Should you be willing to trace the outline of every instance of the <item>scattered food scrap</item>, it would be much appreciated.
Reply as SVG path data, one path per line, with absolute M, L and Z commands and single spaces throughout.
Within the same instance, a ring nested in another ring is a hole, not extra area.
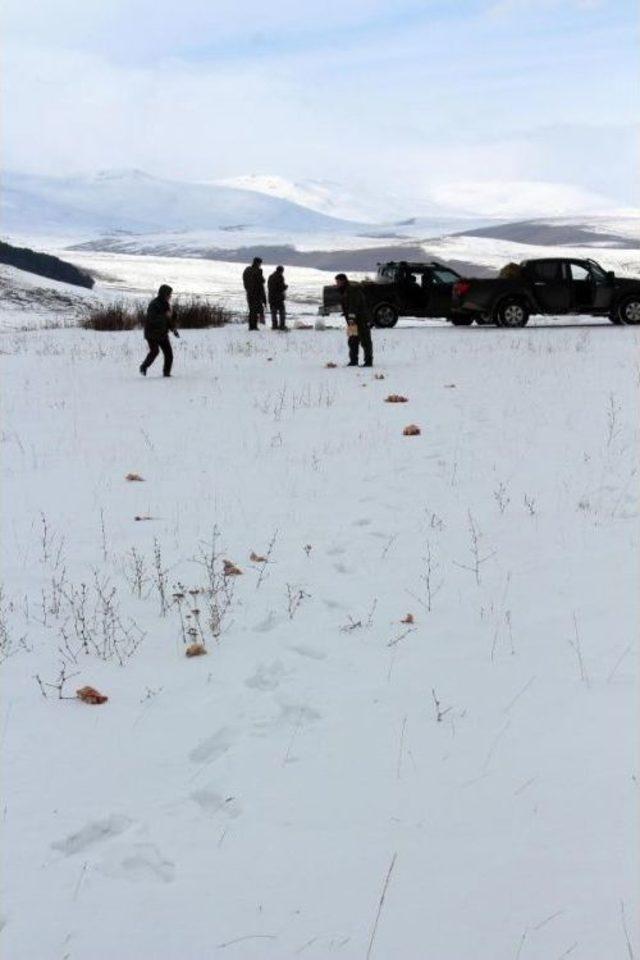
M 185 654 L 188 658 L 201 656 L 207 654 L 207 651 L 203 643 L 195 642 L 188 645 L 185 651 Z
M 99 705 L 108 701 L 108 697 L 102 694 L 94 688 L 90 686 L 85 686 L 76 690 L 76 695 L 78 699 L 85 703 L 93 705 Z

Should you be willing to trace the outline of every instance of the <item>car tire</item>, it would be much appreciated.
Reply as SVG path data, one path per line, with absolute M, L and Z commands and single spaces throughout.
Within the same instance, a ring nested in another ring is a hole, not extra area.
M 618 303 L 615 312 L 615 316 L 618 324 L 623 325 L 636 325 L 640 324 L 640 294 L 628 297 Z
M 523 300 L 516 298 L 508 298 L 500 303 L 495 312 L 497 325 L 501 327 L 514 328 L 523 327 L 527 324 L 529 317 L 529 311 L 527 305 Z
M 475 320 L 476 324 L 481 326 L 490 325 L 494 324 L 494 320 L 491 315 L 487 313 L 476 315 Z
M 452 316 L 451 319 L 451 323 L 456 326 L 470 326 L 473 322 L 473 316 Z
M 380 303 L 375 306 L 372 312 L 372 325 L 377 328 L 385 329 L 394 327 L 397 323 L 398 319 L 398 311 L 393 305 L 386 303 Z

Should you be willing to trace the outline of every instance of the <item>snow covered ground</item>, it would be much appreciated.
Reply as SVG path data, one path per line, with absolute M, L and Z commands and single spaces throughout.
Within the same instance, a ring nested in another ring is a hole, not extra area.
M 141 335 L 58 330 L 3 334 L 3 655 L 3 955 L 13 960 L 194 958 L 441 960 L 614 960 L 638 952 L 637 708 L 638 546 L 638 330 L 589 325 L 509 331 L 436 327 L 375 332 L 376 369 L 346 370 L 343 332 L 248 333 L 241 327 L 185 333 L 176 346 L 175 379 L 140 378 Z M 64 696 L 89 683 L 110 698 L 99 707 L 57 697 L 62 668 Z M 185 658 L 189 629 L 206 642 L 208 656 Z M 223 576 L 224 559 L 240 567 L 240 576 Z M 406 404 L 383 402 L 392 392 L 408 397 Z M 402 436 L 412 422 L 422 434 Z

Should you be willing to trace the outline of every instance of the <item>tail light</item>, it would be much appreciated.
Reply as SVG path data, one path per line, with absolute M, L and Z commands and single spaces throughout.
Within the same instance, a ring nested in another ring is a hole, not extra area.
M 455 296 L 460 297 L 464 297 L 469 291 L 471 287 L 471 283 L 467 280 L 460 280 L 455 283 L 453 287 L 453 292 Z

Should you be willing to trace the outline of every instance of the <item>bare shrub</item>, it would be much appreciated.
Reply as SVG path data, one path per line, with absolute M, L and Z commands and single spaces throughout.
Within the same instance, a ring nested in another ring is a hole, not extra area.
M 146 304 L 125 299 L 91 306 L 81 324 L 84 328 L 100 331 L 115 331 L 132 330 L 143 326 L 146 313 Z M 176 301 L 174 308 L 174 321 L 178 327 L 185 329 L 199 329 L 221 326 L 234 320 L 231 312 L 221 305 L 202 298 L 193 296 Z

